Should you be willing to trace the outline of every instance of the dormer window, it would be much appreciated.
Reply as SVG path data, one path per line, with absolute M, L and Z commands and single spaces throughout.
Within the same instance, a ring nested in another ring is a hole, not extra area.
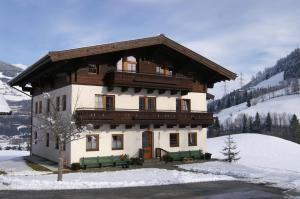
M 118 71 L 131 72 L 135 73 L 137 69 L 137 63 L 136 58 L 132 56 L 127 56 L 129 57 L 124 57 L 117 62 L 117 69 Z
M 88 72 L 94 74 L 98 73 L 97 72 L 97 66 L 94 64 L 89 64 L 88 67 Z

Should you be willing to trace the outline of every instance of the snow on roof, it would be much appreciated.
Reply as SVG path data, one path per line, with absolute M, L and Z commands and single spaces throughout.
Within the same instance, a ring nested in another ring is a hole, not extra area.
M 8 114 L 12 111 L 11 110 L 8 105 L 5 99 L 1 93 L 0 95 L 0 114 Z

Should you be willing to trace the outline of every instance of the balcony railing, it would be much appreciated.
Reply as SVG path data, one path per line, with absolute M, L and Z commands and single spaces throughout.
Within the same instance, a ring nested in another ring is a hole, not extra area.
M 106 124 L 117 125 L 121 124 L 132 125 L 137 124 L 144 125 L 148 125 L 152 124 L 157 125 L 161 125 L 165 124 L 170 125 L 201 125 L 205 127 L 210 126 L 213 122 L 213 116 L 211 113 L 203 112 L 187 112 L 165 111 L 159 111 L 153 112 L 134 110 L 121 110 L 107 111 L 100 109 L 89 109 L 84 108 L 76 110 L 76 115 L 77 123 L 83 125 L 90 124 L 99 125 Z
M 140 73 L 129 71 L 111 71 L 106 74 L 105 81 L 108 86 L 119 86 L 134 87 L 158 89 L 175 90 L 183 90 L 190 91 L 192 88 L 193 84 L 193 80 L 190 78 L 186 78 L 174 76 L 167 76 L 156 74 L 152 74 Z

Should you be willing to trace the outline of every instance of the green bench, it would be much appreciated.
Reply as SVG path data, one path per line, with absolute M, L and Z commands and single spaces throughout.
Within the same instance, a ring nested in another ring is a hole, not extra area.
M 107 156 L 99 157 L 101 156 L 93 157 L 84 157 L 80 159 L 80 163 L 81 167 L 85 169 L 88 167 L 99 167 L 99 168 L 107 166 L 120 166 L 128 168 L 130 163 L 130 159 L 129 159 L 128 155 L 124 155 L 123 157 L 119 156 Z
M 169 152 L 168 154 L 172 159 L 174 161 L 181 161 L 185 158 L 188 158 L 199 159 L 203 158 L 203 154 L 201 150 L 196 150 L 192 151 L 185 151 L 173 152 Z

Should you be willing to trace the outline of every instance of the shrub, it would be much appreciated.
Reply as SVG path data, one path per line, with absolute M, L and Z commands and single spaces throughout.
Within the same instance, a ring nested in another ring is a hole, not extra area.
M 162 160 L 166 163 L 174 161 L 173 160 L 173 158 L 169 155 L 164 155 L 163 157 L 162 155 Z
M 213 154 L 209 153 L 205 153 L 204 156 L 205 160 L 210 160 L 211 159 L 211 155 Z
M 80 170 L 81 168 L 81 167 L 80 163 L 72 163 L 71 166 L 71 170 L 76 171 L 76 170 Z
M 134 158 L 130 158 L 130 161 L 132 165 L 143 165 L 144 160 L 141 158 L 135 157 L 137 158 L 132 157 Z

